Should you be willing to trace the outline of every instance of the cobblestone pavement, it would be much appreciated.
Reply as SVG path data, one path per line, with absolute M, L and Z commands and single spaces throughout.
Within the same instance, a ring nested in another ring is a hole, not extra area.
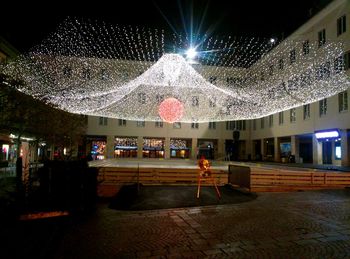
M 350 188 L 341 190 L 329 190 L 283 193 L 259 193 L 256 200 L 237 204 L 145 211 L 124 211 L 109 209 L 107 202 L 101 202 L 94 214 L 78 220 L 55 223 L 48 221 L 44 224 L 39 221 L 32 222 L 31 229 L 19 227 L 8 232 L 8 236 L 12 236 L 17 239 L 7 241 L 16 248 L 11 250 L 13 257 L 55 258 L 241 258 L 350 258 Z
M 240 204 L 146 211 L 133 212 L 119 211 L 109 209 L 107 204 L 100 204 L 96 214 L 82 223 L 78 224 L 66 231 L 54 252 L 54 258 L 195 258 L 199 257 L 210 258 L 350 258 L 350 189 L 332 190 L 283 193 L 261 193 L 256 200 Z

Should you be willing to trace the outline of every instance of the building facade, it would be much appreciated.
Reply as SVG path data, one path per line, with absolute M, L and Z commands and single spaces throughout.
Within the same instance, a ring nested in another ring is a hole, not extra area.
M 214 159 L 261 160 L 270 161 L 341 165 L 345 166 L 350 165 L 349 142 L 350 117 L 348 101 L 348 89 L 331 97 L 253 120 L 203 123 L 173 123 L 146 121 L 130 121 L 92 116 L 88 116 L 87 145 L 87 152 L 91 152 L 95 159 L 131 157 L 146 158 L 160 158 L 169 159 L 176 158 L 195 159 L 202 155 Z M 350 1 L 337 0 L 332 2 L 293 33 L 286 40 L 294 40 L 296 43 L 294 48 L 283 49 L 283 41 L 273 50 L 255 64 L 251 69 L 264 68 L 267 76 L 273 76 L 273 72 L 279 73 L 297 66 L 305 65 L 305 57 L 321 52 L 329 42 L 338 41 L 343 42 L 344 55 L 337 60 L 330 60 L 325 63 L 331 73 L 336 73 L 340 66 L 349 76 L 350 60 Z M 316 132 L 326 132 L 334 129 L 335 135 L 327 135 L 323 138 L 317 138 Z M 235 78 L 235 69 L 230 72 L 224 74 L 231 78 Z M 218 81 L 225 82 L 229 78 L 214 78 Z M 281 56 L 276 58 L 276 53 Z
M 263 158 L 280 161 L 289 154 L 293 155 L 296 162 L 312 163 L 317 164 L 349 165 L 349 137 L 350 117 L 348 103 L 348 89 L 340 93 L 325 99 L 278 113 L 262 118 L 251 121 L 252 126 L 250 131 L 252 154 L 262 154 Z M 297 39 L 299 43 L 294 50 L 294 59 L 292 63 L 292 51 L 287 52 L 281 59 L 287 68 L 302 65 L 304 57 L 308 55 L 316 55 L 330 42 L 338 41 L 344 43 L 344 55 L 338 59 L 327 61 L 330 73 L 337 73 L 339 59 L 341 64 L 340 69 L 344 69 L 349 78 L 350 20 L 350 1 L 334 1 L 303 25 L 288 38 Z M 324 138 L 317 138 L 317 132 L 327 132 L 335 130 L 336 134 L 332 136 L 326 134 Z M 311 47 L 310 42 L 318 43 Z

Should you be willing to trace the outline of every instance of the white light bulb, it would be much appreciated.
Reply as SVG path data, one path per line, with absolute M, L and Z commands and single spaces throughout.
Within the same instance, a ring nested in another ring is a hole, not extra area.
M 192 48 L 189 48 L 186 52 L 186 56 L 188 59 L 192 59 L 196 57 L 197 54 L 196 49 L 191 47 Z

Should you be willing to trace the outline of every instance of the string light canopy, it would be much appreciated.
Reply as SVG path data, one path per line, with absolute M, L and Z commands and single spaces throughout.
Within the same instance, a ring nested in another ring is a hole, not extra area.
M 267 39 L 249 38 L 201 36 L 170 34 L 162 30 L 128 26 L 116 26 L 103 23 L 71 19 L 67 19 L 48 39 L 27 54 L 1 68 L 2 73 L 24 83 L 17 87 L 18 90 L 44 101 L 61 109 L 74 113 L 132 120 L 179 122 L 200 122 L 254 119 L 326 98 L 349 88 L 349 81 L 344 70 L 343 49 L 342 42 L 332 41 L 320 46 L 320 42 L 307 42 L 296 40 L 286 40 L 278 44 Z M 185 52 L 191 46 L 191 51 Z

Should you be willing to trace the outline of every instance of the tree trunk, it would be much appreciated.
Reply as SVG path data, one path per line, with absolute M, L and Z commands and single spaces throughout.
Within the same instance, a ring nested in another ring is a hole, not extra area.
M 20 192 L 21 194 L 22 186 L 22 174 L 23 172 L 22 157 L 20 156 L 21 152 L 21 137 L 19 134 L 17 141 L 17 150 L 16 167 L 16 186 L 18 195 Z

